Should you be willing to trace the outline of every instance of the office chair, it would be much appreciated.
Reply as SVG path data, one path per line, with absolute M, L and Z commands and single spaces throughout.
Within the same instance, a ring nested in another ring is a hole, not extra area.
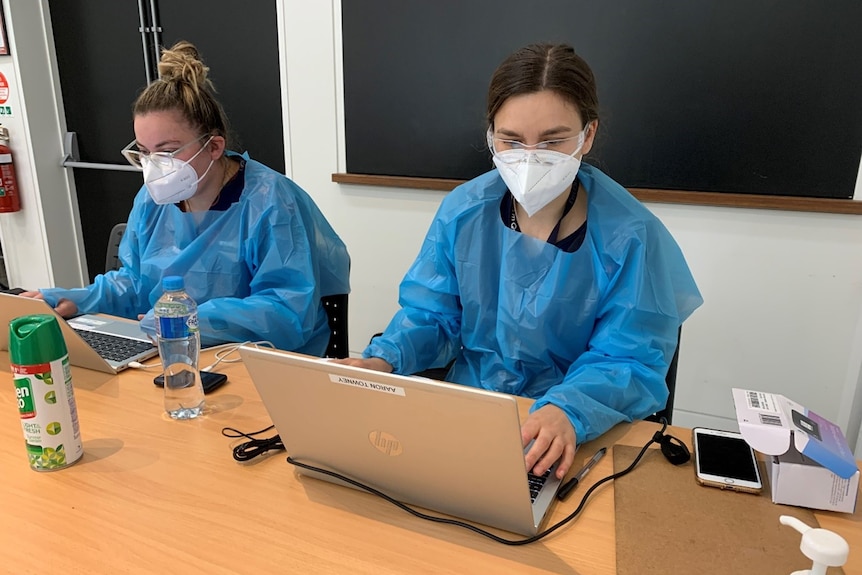
M 329 342 L 325 353 L 325 357 L 330 358 L 345 358 L 349 356 L 348 333 L 347 321 L 348 315 L 348 294 L 337 294 L 322 297 L 321 301 L 328 317 L 328 321 L 331 332 Z
M 324 357 L 337 358 L 346 358 L 349 354 L 347 319 L 347 312 L 348 294 L 337 294 L 322 297 L 321 301 L 326 312 L 329 326 L 331 331 L 329 342 Z M 126 223 L 119 223 L 112 228 L 107 246 L 105 272 L 121 268 L 121 263 L 118 258 L 119 244 L 126 228 Z
M 121 263 L 118 258 L 119 245 L 126 228 L 126 223 L 124 222 L 115 225 L 112 229 L 109 238 L 106 255 L 105 271 L 117 270 L 121 267 Z
M 662 417 L 666 419 L 669 425 L 672 424 L 672 417 L 675 395 L 675 388 L 678 362 L 681 339 L 681 325 L 678 330 L 678 342 L 672 359 L 669 365 L 666 377 L 666 383 L 669 393 L 666 405 L 663 409 L 650 416 L 643 418 L 647 421 L 659 422 Z

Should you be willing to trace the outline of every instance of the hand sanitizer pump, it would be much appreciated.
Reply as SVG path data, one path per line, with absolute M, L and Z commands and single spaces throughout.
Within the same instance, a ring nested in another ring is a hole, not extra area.
M 849 551 L 849 546 L 843 538 L 834 532 L 820 528 L 812 528 L 795 517 L 785 515 L 781 515 L 779 519 L 781 524 L 791 526 L 802 534 L 800 549 L 808 558 L 812 559 L 813 563 L 810 570 L 795 571 L 792 575 L 826 575 L 827 567 L 844 565 L 848 557 Z

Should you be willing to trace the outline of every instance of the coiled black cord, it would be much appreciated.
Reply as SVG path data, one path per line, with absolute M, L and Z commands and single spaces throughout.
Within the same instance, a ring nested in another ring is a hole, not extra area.
M 231 427 L 226 427 L 222 429 L 222 434 L 227 437 L 234 438 L 239 438 L 244 437 L 250 440 L 233 447 L 233 456 L 236 461 L 243 462 L 247 462 L 267 452 L 275 450 L 285 450 L 285 447 L 279 435 L 275 435 L 267 438 L 256 438 L 256 436 L 275 428 L 271 425 L 266 428 L 255 432 L 246 433 Z

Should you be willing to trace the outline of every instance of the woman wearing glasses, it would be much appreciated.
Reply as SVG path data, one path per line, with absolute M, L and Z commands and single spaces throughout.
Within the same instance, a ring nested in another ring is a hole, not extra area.
M 182 41 L 162 54 L 159 66 L 160 77 L 140 94 L 133 107 L 135 140 L 122 151 L 130 163 L 143 169 L 144 185 L 136 197 L 120 247 L 121 269 L 98 276 L 92 285 L 79 289 L 46 289 L 28 294 L 43 298 L 65 316 L 94 311 L 132 318 L 146 314 L 141 325 L 152 326 L 152 307 L 161 294 L 161 278 L 171 275 L 184 276 L 186 288 L 197 302 L 201 337 L 205 345 L 231 341 L 268 340 L 279 348 L 322 356 L 331 334 L 320 297 L 348 293 L 349 258 L 345 246 L 308 195 L 289 179 L 246 156 L 227 151 L 228 123 L 195 46 Z
M 526 456 L 527 468 L 540 475 L 558 461 L 556 475 L 563 477 L 573 462 L 576 445 L 595 438 L 620 421 L 644 417 L 664 407 L 667 397 L 665 376 L 676 346 L 679 325 L 703 302 L 678 246 L 659 220 L 617 183 L 580 159 L 591 150 L 599 123 L 595 80 L 589 66 L 567 45 L 531 45 L 512 54 L 496 70 L 490 82 L 487 111 L 488 139 L 495 169 L 457 188 L 442 201 L 419 254 L 400 286 L 400 308 L 382 335 L 373 339 L 361 358 L 341 361 L 368 368 L 408 374 L 453 363 L 446 380 L 537 399 L 521 430 L 525 447 L 534 440 Z

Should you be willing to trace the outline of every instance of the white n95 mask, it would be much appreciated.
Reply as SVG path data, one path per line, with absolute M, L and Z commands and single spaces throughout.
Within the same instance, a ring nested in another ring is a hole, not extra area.
M 552 150 L 520 148 L 496 152 L 493 145 L 493 139 L 490 132 L 488 138 L 493 154 L 493 161 L 509 190 L 528 215 L 532 216 L 562 194 L 573 182 L 579 170 L 581 162 L 575 155 L 582 149 L 585 138 L 586 127 L 578 136 L 578 144 L 576 150 L 570 154 L 566 154 Z
M 197 185 L 207 174 L 215 161 L 211 161 L 204 174 L 198 177 L 190 162 L 206 148 L 206 142 L 197 153 L 186 162 L 173 157 L 143 156 L 142 161 L 144 180 L 149 194 L 156 204 L 162 205 L 180 202 L 193 197 L 197 190 Z

